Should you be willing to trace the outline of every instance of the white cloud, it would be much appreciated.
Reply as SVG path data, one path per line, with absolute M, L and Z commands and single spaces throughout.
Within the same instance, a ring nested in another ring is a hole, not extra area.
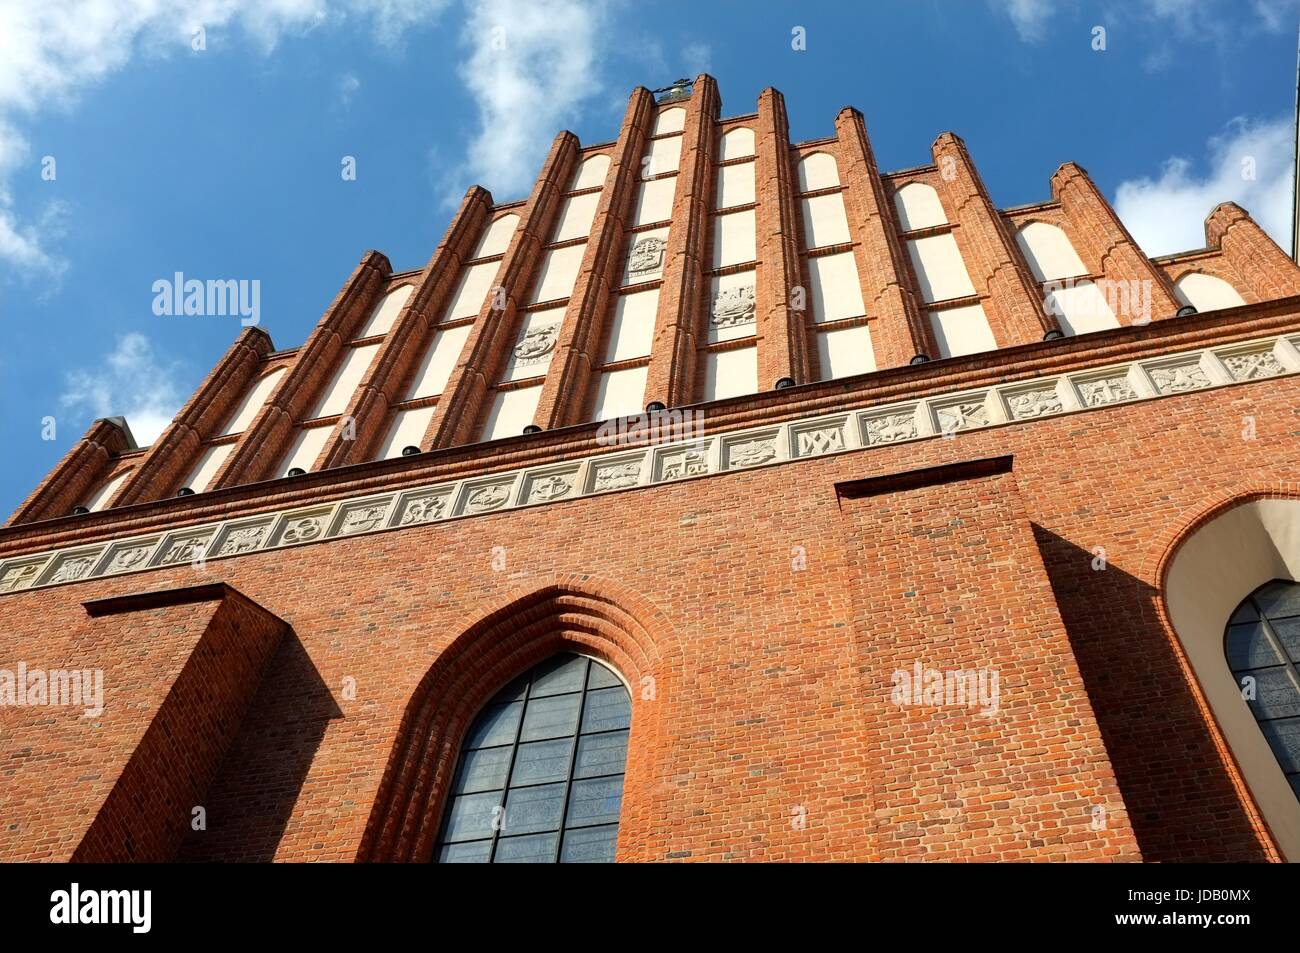
M 433 18 L 449 5 L 450 0 L 57 0 L 0 0 L 0 264 L 8 263 L 24 274 L 36 269 L 54 277 L 67 265 L 45 247 L 53 237 L 41 230 L 40 223 L 21 223 L 13 210 L 7 183 L 16 166 L 27 159 L 27 142 L 14 126 L 15 117 L 30 116 L 50 107 L 69 108 L 81 91 L 126 67 L 136 55 L 201 55 L 190 48 L 195 29 L 205 30 L 205 55 L 213 55 L 226 40 L 226 33 L 239 29 L 264 52 L 270 52 L 285 36 L 300 35 L 325 24 L 368 23 L 376 40 L 389 46 L 398 43 L 405 29 Z
M 685 75 L 693 79 L 701 73 L 707 73 L 711 71 L 712 57 L 712 49 L 709 44 L 700 42 L 693 42 L 685 45 L 682 50 L 682 61 L 684 65 Z
M 71 412 L 84 411 L 91 417 L 125 416 L 139 445 L 148 446 L 156 440 L 182 406 L 187 388 L 182 388 L 177 379 L 182 367 L 181 363 L 162 358 L 143 334 L 132 332 L 120 337 L 100 367 L 91 370 L 79 369 L 67 374 L 60 404 Z
M 359 77 L 354 73 L 349 71 L 339 78 L 337 86 L 338 100 L 341 106 L 345 108 L 349 107 L 361 84 Z
M 1042 38 L 1046 32 L 1046 26 L 1053 12 L 1050 0 L 991 0 L 994 6 L 1002 9 L 1011 20 L 1022 40 L 1033 42 Z
M 1222 201 L 1237 201 L 1286 250 L 1290 250 L 1293 162 L 1293 126 L 1290 116 L 1268 122 L 1238 118 L 1229 123 L 1222 133 L 1209 140 L 1202 173 L 1188 156 L 1173 156 L 1166 160 L 1157 176 L 1125 181 L 1116 190 L 1115 210 L 1147 255 L 1158 256 L 1204 246 L 1204 219 Z
M 611 0 L 482 0 L 473 6 L 461 37 L 470 54 L 460 67 L 460 74 L 478 108 L 478 126 L 464 163 L 445 179 L 448 203 L 459 201 L 467 184 L 480 183 L 500 201 L 526 196 L 555 133 L 574 119 L 581 104 L 601 90 L 598 68 Z
M 1271 32 L 1295 29 L 1295 13 L 1300 7 L 1300 0 L 1251 0 L 1250 15 L 1243 16 L 1241 0 L 1126 0 L 1105 4 L 1096 15 L 1099 23 L 1112 27 L 1142 21 L 1156 25 L 1162 33 L 1172 31 L 1179 39 L 1223 42 L 1235 33 L 1259 27 Z M 1033 43 L 1044 39 L 1053 18 L 1071 15 L 1077 7 L 1077 2 L 1066 3 L 1061 0 L 990 0 L 991 5 L 1009 18 L 1022 40 Z M 1147 62 L 1148 68 L 1157 68 L 1173 58 L 1167 51 L 1159 51 Z M 1166 45 L 1166 37 L 1161 35 L 1162 46 Z

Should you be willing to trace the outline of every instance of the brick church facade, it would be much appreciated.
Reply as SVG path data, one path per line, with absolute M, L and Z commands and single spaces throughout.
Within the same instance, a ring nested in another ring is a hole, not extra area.
M 660 95 L 635 89 L 615 141 L 588 146 L 561 132 L 526 200 L 502 204 L 471 188 L 426 266 L 402 272 L 368 251 L 302 346 L 278 350 L 261 328 L 246 328 L 152 447 L 138 448 L 121 418 L 98 420 L 0 530 L 0 860 L 868 860 L 1283 861 L 1299 859 L 1300 600 L 1289 586 L 1300 572 L 1300 270 L 1239 206 L 1207 208 L 1205 247 L 1153 260 L 1143 254 L 1080 165 L 1062 165 L 1041 203 L 996 208 L 961 138 L 942 133 L 927 166 L 882 173 L 858 111 L 844 108 L 827 138 L 791 144 L 781 93 L 764 90 L 754 113 L 726 118 L 710 76 Z M 67 703 L 68 673 L 101 672 L 104 704 Z

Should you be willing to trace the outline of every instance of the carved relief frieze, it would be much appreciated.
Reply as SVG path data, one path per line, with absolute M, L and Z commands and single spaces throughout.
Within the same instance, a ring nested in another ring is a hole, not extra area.
M 1212 383 L 1199 363 L 1183 364 L 1149 368 L 1148 372 L 1158 392 L 1163 395 L 1188 392 L 1209 387 Z
M 894 443 L 912 439 L 917 436 L 916 416 L 915 410 L 880 415 L 867 418 L 865 426 L 866 442 L 869 446 Z
M 1267 351 L 1239 353 L 1219 356 L 1235 382 L 1242 382 L 1276 376 L 1285 372 L 1285 368 L 1271 350 Z
M 1055 387 L 1021 391 L 1008 395 L 1007 402 L 1012 418 L 1018 420 L 1031 419 L 1061 413 L 1064 409 L 1064 404 Z
M 758 437 L 727 443 L 727 467 L 732 468 L 741 468 L 761 465 L 776 459 L 778 454 L 777 443 L 777 436 Z
M 1138 396 L 1126 374 L 1117 374 L 1078 382 L 1078 386 L 1084 405 L 1088 407 L 1098 407 L 1134 399 Z
M 594 471 L 593 491 L 604 491 L 629 488 L 635 486 L 640 482 L 642 465 L 642 459 L 605 464 L 596 463 Z

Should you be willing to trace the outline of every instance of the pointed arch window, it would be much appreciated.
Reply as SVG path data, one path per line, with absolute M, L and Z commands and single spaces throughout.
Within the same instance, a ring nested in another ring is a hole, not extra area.
M 1293 791 L 1300 798 L 1300 633 L 1300 583 L 1276 580 L 1258 589 L 1244 600 L 1230 618 L 1225 637 L 1225 650 L 1230 670 Z
M 615 853 L 631 715 L 630 694 L 622 681 L 606 666 L 585 656 L 568 653 L 549 658 L 506 686 L 479 712 L 464 741 L 435 854 L 436 862 L 500 863 L 613 862 Z

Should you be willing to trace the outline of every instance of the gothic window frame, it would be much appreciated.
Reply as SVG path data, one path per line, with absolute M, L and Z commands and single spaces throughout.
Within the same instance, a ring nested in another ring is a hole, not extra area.
M 1224 628 L 1223 647 L 1225 663 L 1274 759 L 1296 798 L 1300 802 L 1300 753 L 1294 753 L 1286 747 L 1284 735 L 1273 727 L 1290 721 L 1296 732 L 1300 732 L 1300 582 L 1277 578 L 1255 588 L 1236 606 Z M 1276 602 L 1265 601 L 1267 597 L 1293 589 L 1294 605 L 1278 611 Z M 1295 624 L 1295 634 L 1280 634 L 1276 625 L 1285 622 Z M 1261 673 L 1267 673 L 1270 682 L 1268 698 L 1261 691 Z M 1255 679 L 1253 687 L 1242 683 L 1247 676 Z M 1294 640 L 1295 648 L 1287 648 L 1288 640 Z
M 445 801 L 432 858 L 435 863 L 570 862 L 613 862 L 616 852 L 631 726 L 631 691 L 620 673 L 602 660 L 568 648 L 548 657 L 504 685 L 476 714 L 460 744 L 455 772 Z M 520 760 L 525 748 L 535 752 L 569 741 L 562 776 L 543 768 L 540 777 L 519 779 L 517 769 L 542 764 Z M 521 829 L 511 831 L 512 811 L 527 811 L 533 795 L 544 795 L 532 804 L 547 813 L 557 800 L 553 795 L 562 784 L 562 793 L 550 824 L 522 813 Z M 543 720 L 548 707 L 568 697 L 576 700 L 568 725 L 549 728 Z M 597 791 L 604 787 L 603 813 L 584 814 L 592 803 L 574 799 L 575 789 Z M 565 671 L 580 659 L 581 679 L 579 687 L 563 691 Z M 529 844 L 547 849 L 549 856 L 510 856 L 510 851 Z M 600 759 L 620 750 L 612 772 Z M 583 846 L 603 853 L 582 855 Z M 594 759 L 583 766 L 584 749 Z M 495 753 L 484 758 L 482 767 L 476 761 L 485 752 Z M 546 848 L 546 838 L 555 838 L 552 847 Z M 517 705 L 517 715 L 511 716 L 508 710 Z M 527 792 L 521 802 L 516 792 Z

